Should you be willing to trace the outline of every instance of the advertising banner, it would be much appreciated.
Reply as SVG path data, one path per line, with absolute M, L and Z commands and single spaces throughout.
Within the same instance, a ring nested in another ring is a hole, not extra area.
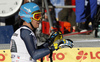
M 82 47 L 84 48 L 74 48 L 70 49 L 72 48 L 67 48 L 59 49 L 58 51 L 54 51 L 52 57 L 53 62 L 100 62 L 100 47 L 89 47 L 91 48 L 87 47 Z M 44 62 L 50 62 L 50 59 L 48 54 L 47 56 L 46 56 L 43 58 Z M 42 62 L 39 60 L 41 59 L 37 60 L 37 62 Z
M 7 50 L 0 50 L 0 62 L 11 62 L 11 54 L 9 49 Z

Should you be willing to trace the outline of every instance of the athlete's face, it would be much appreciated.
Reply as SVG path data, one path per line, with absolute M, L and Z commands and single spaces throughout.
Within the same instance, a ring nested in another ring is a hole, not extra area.
M 36 11 L 32 13 L 33 16 L 32 21 L 31 21 L 34 28 L 38 28 L 39 26 L 39 24 L 41 20 L 41 12 Z
M 32 19 L 32 24 L 34 28 L 38 28 L 39 26 L 39 24 L 41 20 L 39 21 L 35 21 L 37 20 Z

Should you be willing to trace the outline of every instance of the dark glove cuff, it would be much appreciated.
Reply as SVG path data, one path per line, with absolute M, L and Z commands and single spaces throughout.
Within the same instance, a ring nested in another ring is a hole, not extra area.
M 50 51 L 54 51 L 55 50 L 54 46 L 49 46 L 51 47 L 48 47 Z
M 54 42 L 49 39 L 48 40 L 47 38 L 46 42 L 46 44 L 47 42 L 50 47 L 53 43 Z

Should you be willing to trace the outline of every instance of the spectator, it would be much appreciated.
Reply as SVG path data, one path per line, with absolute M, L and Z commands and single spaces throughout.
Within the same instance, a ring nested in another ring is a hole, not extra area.
M 97 0 L 87 0 L 88 2 L 87 6 L 85 8 L 85 0 L 76 0 L 76 23 L 78 23 L 78 30 L 79 32 L 84 31 L 91 30 L 91 28 L 89 26 L 89 22 L 92 22 L 93 24 L 94 18 L 95 14 L 96 16 L 97 8 Z
M 63 8 L 58 14 L 58 18 L 60 21 L 69 22 L 71 25 L 71 27 L 76 27 L 76 23 L 75 18 L 76 20 L 75 11 L 74 13 L 75 9 L 74 11 L 72 9 L 74 8 Z M 65 0 L 65 4 L 66 6 L 69 5 L 75 5 L 75 1 L 74 3 L 75 0 Z

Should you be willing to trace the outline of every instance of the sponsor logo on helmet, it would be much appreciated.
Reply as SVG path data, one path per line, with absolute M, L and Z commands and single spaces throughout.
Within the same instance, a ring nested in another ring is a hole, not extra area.
M 34 8 L 38 7 L 38 5 L 37 5 L 32 8 Z
M 25 9 L 29 12 L 31 12 L 31 10 L 25 7 L 23 8 Z

